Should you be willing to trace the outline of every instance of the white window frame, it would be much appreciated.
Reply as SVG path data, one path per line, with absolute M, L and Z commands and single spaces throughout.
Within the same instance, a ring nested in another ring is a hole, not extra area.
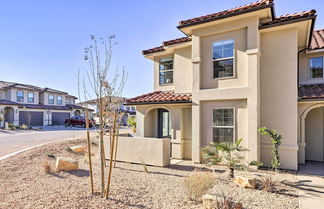
M 19 102 L 24 102 L 24 98 L 25 94 L 24 96 L 24 91 L 19 89 L 18 91 L 17 89 L 16 96 L 16 101 Z M 18 92 L 22 92 L 22 101 L 19 101 L 18 98 Z
M 312 80 L 319 80 L 324 79 L 324 56 L 315 56 L 313 57 L 309 57 L 308 60 L 308 71 L 309 79 Z M 322 60 L 323 64 L 322 62 L 323 68 L 323 77 L 319 78 L 313 78 L 312 75 L 312 71 L 310 65 L 310 60 L 313 58 L 320 58 L 318 57 L 322 57 Z
M 57 95 L 57 103 L 58 105 L 62 105 L 63 103 L 63 97 L 61 95 Z M 61 100 L 58 99 L 60 96 Z M 61 101 L 61 103 L 58 102 Z
M 158 71 L 159 85 L 161 86 L 172 85 L 174 84 L 174 65 L 175 61 L 174 56 L 166 56 L 168 57 L 163 57 L 158 59 Z M 168 70 L 163 70 L 161 71 L 160 68 L 160 61 L 161 59 L 165 59 L 168 58 L 172 58 L 173 64 L 172 63 L 173 67 L 173 68 Z M 160 75 L 161 72 L 167 72 L 171 72 L 172 70 L 172 83 L 167 83 L 161 84 Z
M 236 139 L 235 140 L 236 132 L 236 108 L 234 107 L 216 107 L 212 108 L 212 131 L 211 129 L 212 137 L 212 142 L 214 141 L 213 137 L 214 138 L 213 134 L 214 128 L 233 128 L 233 143 L 235 143 Z M 233 126 L 215 126 L 214 123 L 214 116 L 213 112 L 214 110 L 218 110 L 219 109 L 232 109 L 233 111 Z
M 53 94 L 49 94 L 48 97 L 48 104 L 55 104 L 55 96 Z M 53 96 L 53 103 L 50 103 L 50 96 Z
M 34 103 L 35 101 L 35 96 L 34 92 L 31 92 L 31 91 L 27 93 L 27 102 L 30 103 Z M 29 101 L 29 97 L 30 99 L 29 94 L 32 94 L 33 95 L 32 100 L 33 101 Z
M 228 79 L 235 78 L 236 72 L 236 61 L 235 56 L 236 58 L 235 42 L 236 44 L 235 38 L 230 38 L 226 39 L 214 40 L 211 42 L 211 48 L 212 66 L 212 75 L 213 79 L 221 80 L 224 79 Z M 216 59 L 213 58 L 214 47 L 213 47 L 215 42 L 218 42 L 225 41 L 228 40 L 233 40 L 233 57 L 222 58 Z M 226 60 L 228 59 L 233 59 L 233 74 L 232 76 L 220 77 L 218 78 L 214 77 L 214 61 L 219 61 Z

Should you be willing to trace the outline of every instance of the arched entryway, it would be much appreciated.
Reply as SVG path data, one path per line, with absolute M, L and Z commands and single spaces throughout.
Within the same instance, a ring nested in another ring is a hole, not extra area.
M 14 122 L 14 109 L 11 107 L 5 107 L 4 110 L 5 111 L 4 116 L 4 121 L 10 123 L 8 124 L 13 124 Z
M 171 113 L 168 109 L 164 108 L 155 108 L 147 111 L 145 115 L 144 122 L 144 137 L 165 138 L 171 138 L 171 122 Z
M 306 116 L 305 121 L 305 161 L 312 161 L 323 162 L 324 160 L 324 107 L 317 107 L 312 109 L 311 109 Z

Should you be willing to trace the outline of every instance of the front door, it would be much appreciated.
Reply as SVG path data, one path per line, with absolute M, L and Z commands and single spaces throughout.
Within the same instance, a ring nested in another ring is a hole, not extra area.
M 171 127 L 170 118 L 170 114 L 167 110 L 163 109 L 158 109 L 158 137 L 161 138 L 171 137 Z

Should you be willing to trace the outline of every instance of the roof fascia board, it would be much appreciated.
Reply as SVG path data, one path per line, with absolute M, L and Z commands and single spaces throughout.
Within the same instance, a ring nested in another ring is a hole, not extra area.
M 210 19 L 204 20 L 197 22 L 188 24 L 181 26 L 182 25 L 176 27 L 180 30 L 183 28 L 191 27 L 192 26 L 206 23 L 218 20 L 225 19 L 231 17 L 237 16 L 240 15 L 257 11 L 269 8 L 272 8 L 274 4 L 272 2 L 271 4 L 265 5 L 259 7 L 243 10 L 245 11 L 236 12 L 229 14 L 212 18 Z M 273 12 L 271 12 L 272 14 L 273 16 Z

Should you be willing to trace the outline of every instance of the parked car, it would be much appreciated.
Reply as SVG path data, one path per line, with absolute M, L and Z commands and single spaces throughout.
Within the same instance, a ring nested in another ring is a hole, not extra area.
M 86 127 L 86 121 L 84 117 L 82 116 L 73 116 L 72 118 L 68 119 L 65 120 L 65 124 L 66 128 L 68 126 L 74 126 L 79 125 L 83 127 Z M 89 127 L 91 127 L 96 124 L 96 121 L 92 119 L 90 120 L 89 121 Z

